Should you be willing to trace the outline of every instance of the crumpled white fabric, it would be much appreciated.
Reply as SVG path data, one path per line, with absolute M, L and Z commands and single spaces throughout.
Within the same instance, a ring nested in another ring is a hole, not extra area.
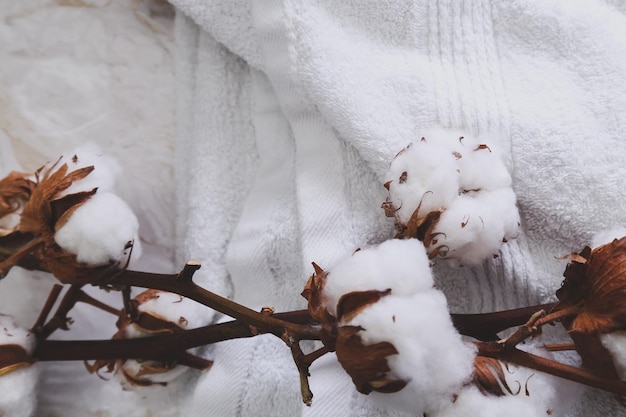
M 355 248 L 390 237 L 393 227 L 379 207 L 385 196 L 381 179 L 392 157 L 424 129 L 436 126 L 465 130 L 474 134 L 495 132 L 512 153 L 514 184 L 522 217 L 523 236 L 504 246 L 499 257 L 478 267 L 454 270 L 440 264 L 436 268 L 438 285 L 445 290 L 453 311 L 480 312 L 551 300 L 562 279 L 563 262 L 554 258 L 587 245 L 593 233 L 626 223 L 622 135 L 626 126 L 626 22 L 624 2 L 553 0 L 488 1 L 454 0 L 379 1 L 289 0 L 222 1 L 172 0 L 180 12 L 176 26 L 178 54 L 177 243 L 179 263 L 191 257 L 204 263 L 200 283 L 255 308 L 271 304 L 279 310 L 304 307 L 299 295 L 313 261 L 324 267 Z M 255 416 L 384 416 L 393 415 L 356 392 L 331 355 L 312 366 L 313 407 L 307 409 L 299 401 L 297 374 L 285 346 L 270 337 L 222 343 L 210 351 L 216 365 L 199 380 L 184 415 Z M 570 415 L 615 415 L 618 406 L 609 396 L 592 393 Z

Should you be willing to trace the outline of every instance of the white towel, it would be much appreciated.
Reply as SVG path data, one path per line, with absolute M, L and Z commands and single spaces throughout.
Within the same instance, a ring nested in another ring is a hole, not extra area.
M 314 260 L 324 267 L 355 248 L 389 238 L 393 228 L 379 207 L 385 197 L 381 179 L 392 157 L 424 129 L 438 125 L 478 134 L 495 131 L 512 153 L 514 185 L 519 200 L 524 232 L 521 238 L 504 246 L 499 258 L 478 267 L 458 270 L 437 266 L 437 283 L 445 290 L 453 311 L 486 311 L 551 300 L 562 279 L 563 262 L 554 258 L 587 245 L 594 232 L 626 223 L 623 157 L 626 150 L 626 21 L 624 2 L 555 0 L 498 2 L 462 0 L 378 1 L 290 0 L 220 1 L 172 0 L 185 15 L 177 18 L 179 121 L 177 160 L 179 261 L 191 257 L 204 262 L 202 283 L 254 308 L 273 304 L 278 310 L 304 307 L 299 295 Z M 299 403 L 296 371 L 285 347 L 269 336 L 220 344 L 211 351 L 215 366 L 201 377 L 185 415 L 240 416 L 391 416 L 356 391 L 331 355 L 312 366 L 313 407 L 307 408 Z M 571 415 L 615 415 L 618 409 L 611 397 L 594 392 Z

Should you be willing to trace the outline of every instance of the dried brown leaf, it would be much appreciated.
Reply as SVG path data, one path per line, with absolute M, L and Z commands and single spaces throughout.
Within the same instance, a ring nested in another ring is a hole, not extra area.
M 554 311 L 576 306 L 580 306 L 580 312 L 570 324 L 568 330 L 572 332 L 595 333 L 604 333 L 626 329 L 626 264 L 626 236 L 592 250 L 588 247 L 584 248 L 582 252 L 574 256 L 564 272 L 565 279 L 562 288 L 557 291 L 558 303 Z
M 337 317 L 339 321 L 347 322 L 351 320 L 367 307 L 378 301 L 385 296 L 391 294 L 391 288 L 384 291 L 373 290 L 365 291 L 355 291 L 342 295 L 337 304 Z
M 29 199 L 36 183 L 27 178 L 27 174 L 14 171 L 12 171 L 4 178 L 0 179 L 0 217 L 3 217 L 18 210 Z

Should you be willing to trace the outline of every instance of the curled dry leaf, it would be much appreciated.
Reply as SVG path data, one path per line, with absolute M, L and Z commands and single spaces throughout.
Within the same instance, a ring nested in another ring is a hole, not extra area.
M 565 279 L 561 288 L 557 292 L 559 303 L 555 306 L 554 312 L 568 308 L 577 309 L 577 313 L 567 328 L 571 332 L 594 333 L 605 333 L 626 329 L 626 265 L 626 236 L 592 250 L 587 246 L 578 254 L 572 255 L 572 260 L 564 272 Z
M 573 254 L 564 274 L 565 279 L 562 286 L 557 292 L 559 303 L 554 307 L 553 312 L 567 310 L 571 311 L 571 315 L 561 320 L 563 324 L 570 334 L 586 368 L 595 373 L 609 379 L 619 379 L 610 354 L 598 338 L 600 334 L 626 329 L 626 248 L 626 236 L 594 249 L 586 246 L 579 254 Z
M 17 211 L 22 205 L 28 201 L 35 186 L 34 182 L 27 178 L 27 174 L 13 171 L 9 173 L 9 175 L 2 179 L 0 179 L 0 218 Z

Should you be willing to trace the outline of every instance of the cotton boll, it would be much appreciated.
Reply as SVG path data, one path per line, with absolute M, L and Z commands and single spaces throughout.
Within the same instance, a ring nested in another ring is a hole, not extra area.
M 159 291 L 155 296 L 140 304 L 138 308 L 139 311 L 149 313 L 164 320 L 171 322 L 184 329 L 191 329 L 207 325 L 211 322 L 215 314 L 213 310 L 191 299 L 183 297 L 174 293 Z
M 354 291 L 378 290 L 383 291 L 391 289 L 393 294 L 402 295 L 408 295 L 425 289 L 432 288 L 433 284 L 432 274 L 423 244 L 416 239 L 399 240 L 394 238 L 376 246 L 360 250 L 342 259 L 329 269 L 324 294 L 326 302 L 326 307 L 331 314 L 336 315 L 336 306 L 342 295 Z
M 499 148 L 500 139 L 495 137 L 476 137 L 457 131 L 434 129 L 422 133 L 420 141 L 414 142 L 396 156 L 386 177 L 388 193 L 387 201 L 383 205 L 386 215 L 395 218 L 399 238 L 416 237 L 425 241 L 430 256 L 443 258 L 455 265 L 475 265 L 490 257 L 498 251 L 503 242 L 516 238 L 519 232 L 519 216 L 514 192 L 511 187 L 512 181 L 507 153 Z M 418 208 L 417 216 L 412 217 Z
M 36 365 L 32 365 L 28 367 L 21 368 L 4 375 L 0 376 L 0 413 L 1 417 L 26 417 L 34 415 L 37 401 L 38 370 Z
M 458 175 L 455 157 L 448 149 L 429 142 L 414 142 L 399 154 L 392 163 L 385 179 L 389 192 L 389 201 L 395 209 L 396 218 L 403 223 L 407 223 L 415 211 L 419 207 L 420 215 L 446 207 L 452 202 L 458 193 Z
M 94 166 L 94 170 L 84 178 L 73 183 L 68 189 L 63 192 L 63 196 L 78 192 L 87 191 L 97 188 L 101 192 L 109 192 L 113 191 L 115 183 L 122 170 L 120 165 L 116 159 L 103 153 L 99 147 L 94 143 L 88 143 L 77 148 L 73 151 L 65 154 L 57 164 L 57 168 L 67 163 L 69 172 L 82 168 L 90 166 Z
M 600 339 L 604 347 L 610 352 L 613 363 L 621 380 L 626 381 L 626 331 L 617 331 L 615 332 L 600 335 Z
M 177 379 L 187 372 L 188 368 L 183 366 L 172 365 L 171 368 L 164 368 L 162 363 L 151 361 L 127 360 L 121 366 L 116 373 L 116 376 L 121 385 L 127 390 L 131 390 L 137 387 L 155 385 L 165 385 Z M 155 372 L 152 372 L 153 369 L 159 369 Z
M 22 346 L 27 352 L 31 353 L 35 340 L 34 335 L 27 330 L 19 327 L 17 325 L 14 321 L 12 316 L 0 314 L 0 345 L 11 344 Z
M 489 145 L 483 144 L 479 144 L 463 151 L 457 162 L 459 167 L 459 182 L 461 191 L 482 190 L 495 190 L 501 188 L 510 187 L 512 183 L 512 178 L 502 158 L 496 150 Z
M 626 227 L 617 227 L 617 228 L 605 231 L 598 233 L 593 237 L 592 242 L 592 248 L 596 248 L 605 244 L 611 243 L 613 240 L 622 238 L 622 237 L 626 236 Z
M 134 298 L 138 303 L 137 311 L 141 314 L 148 314 L 181 329 L 190 329 L 208 325 L 214 317 L 215 311 L 203 305 L 192 300 L 173 293 L 155 290 L 147 290 Z M 155 361 L 126 360 L 120 363 L 116 372 L 117 377 L 124 387 L 130 389 L 136 386 L 143 386 L 155 384 L 164 384 L 176 380 L 187 371 L 188 367 Z M 123 338 L 136 338 L 149 336 L 155 333 L 154 329 L 148 330 L 141 327 L 140 323 L 130 323 L 123 331 Z
M 12 370 L 0 370 L 0 415 L 4 417 L 26 417 L 34 414 L 36 403 L 36 393 L 38 377 L 37 367 L 26 363 Z M 31 353 L 34 346 L 34 336 L 28 331 L 17 326 L 10 316 L 0 314 L 0 345 L 18 345 L 22 347 L 28 355 Z
M 98 192 L 85 203 L 76 209 L 65 224 L 55 233 L 55 242 L 65 250 L 76 254 L 78 261 L 93 265 L 105 264 L 111 261 L 122 261 L 127 255 L 126 244 L 133 241 L 132 255 L 134 259 L 141 255 L 141 249 L 138 237 L 138 220 L 127 204 L 115 194 Z
M 509 188 L 504 188 L 493 191 L 485 191 L 477 193 L 469 193 L 458 197 L 454 202 L 442 215 L 432 233 L 432 239 L 427 249 L 430 254 L 449 260 L 458 265 L 471 265 L 478 264 L 498 251 L 503 241 L 507 241 L 517 237 L 519 229 L 519 214 L 515 202 L 515 193 Z
M 512 417 L 541 417 L 550 416 L 555 417 L 568 415 L 572 403 L 571 399 L 580 396 L 580 388 L 574 383 L 536 371 L 531 369 L 510 365 L 504 371 L 506 382 L 513 391 L 513 394 L 507 393 L 503 396 L 484 395 L 474 386 L 467 386 L 460 391 L 454 402 L 430 414 L 429 417 L 464 417 L 468 416 L 497 417 L 503 416 Z
M 463 342 L 461 337 L 453 326 L 449 314 L 445 297 L 439 290 L 429 289 L 410 296 L 386 296 L 366 309 L 346 325 L 362 326 L 360 334 L 364 344 L 368 345 L 385 341 L 392 343 L 399 353 L 388 358 L 388 363 L 394 376 L 409 383 L 397 393 L 389 394 L 372 393 L 376 400 L 389 407 L 418 414 L 439 408 L 451 401 L 454 395 L 472 375 L 475 350 L 474 346 Z

